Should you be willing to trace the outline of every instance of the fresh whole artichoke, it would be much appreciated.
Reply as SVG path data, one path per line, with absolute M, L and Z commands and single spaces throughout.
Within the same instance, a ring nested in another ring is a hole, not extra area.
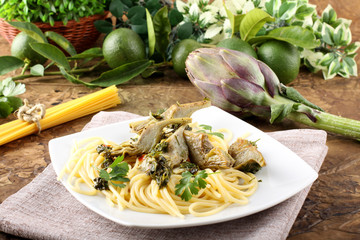
M 186 71 L 188 76 L 191 81 L 200 91 L 203 95 L 211 100 L 212 104 L 230 112 L 235 112 L 243 114 L 250 114 L 270 119 L 270 122 L 280 121 L 286 118 L 321 129 L 355 138 L 360 140 L 360 121 L 340 117 L 325 112 L 319 107 L 306 100 L 300 93 L 293 88 L 281 84 L 276 75 L 266 64 L 244 53 L 232 50 L 221 48 L 201 48 L 190 53 L 186 61 Z

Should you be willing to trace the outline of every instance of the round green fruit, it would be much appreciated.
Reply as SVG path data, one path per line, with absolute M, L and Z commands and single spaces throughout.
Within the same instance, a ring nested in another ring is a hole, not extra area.
M 172 52 L 172 56 L 173 68 L 176 73 L 182 77 L 186 78 L 185 63 L 185 62 L 189 54 L 190 53 L 195 50 L 202 47 L 200 43 L 199 44 L 196 40 L 190 39 L 185 39 L 176 44 Z
M 283 84 L 287 84 L 291 82 L 296 78 L 299 73 L 300 65 L 300 54 L 297 48 L 293 45 L 289 43 L 282 41 L 272 40 L 262 44 L 259 48 L 257 53 L 260 60 L 269 66 L 275 73 L 279 79 Z
M 219 42 L 216 46 L 219 47 L 225 48 L 238 51 L 243 52 L 257 59 L 258 59 L 258 57 L 255 51 L 251 46 L 250 44 L 244 41 L 239 38 L 235 37 L 231 38 L 225 39 Z
M 37 41 L 28 35 L 24 32 L 20 32 L 14 39 L 11 46 L 11 55 L 15 57 L 19 58 L 23 60 L 27 59 L 30 60 L 30 66 L 32 66 L 38 64 L 44 64 L 47 60 L 47 59 L 32 49 L 30 45 L 32 43 L 36 43 Z
M 115 68 L 124 64 L 145 59 L 146 57 L 146 52 L 144 43 L 138 34 L 132 30 L 127 28 L 120 28 L 111 32 L 105 39 L 103 43 L 103 54 L 106 62 L 111 68 Z

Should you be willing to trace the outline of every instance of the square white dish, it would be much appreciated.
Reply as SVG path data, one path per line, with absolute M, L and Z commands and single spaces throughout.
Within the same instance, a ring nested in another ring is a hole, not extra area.
M 118 208 L 109 206 L 104 195 L 88 196 L 77 193 L 68 188 L 66 181 L 66 175 L 61 181 L 70 193 L 79 201 L 93 211 L 104 217 L 122 225 L 147 228 L 172 228 L 196 226 L 216 223 L 244 217 L 264 210 L 282 202 L 299 192 L 316 180 L 318 174 L 304 161 L 293 152 L 283 145 L 263 132 L 240 119 L 216 107 L 210 107 L 195 112 L 192 116 L 193 122 L 212 126 L 214 130 L 222 128 L 226 128 L 233 132 L 234 137 L 233 141 L 247 133 L 250 133 L 249 140 L 257 141 L 258 149 L 263 155 L 267 165 L 256 174 L 257 178 L 261 181 L 257 190 L 249 199 L 249 204 L 245 205 L 232 205 L 217 214 L 205 217 L 195 217 L 187 214 L 184 219 L 162 214 L 153 214 L 137 212 L 127 209 L 121 212 Z M 49 150 L 52 163 L 56 173 L 58 175 L 68 160 L 75 140 L 80 140 L 91 137 L 101 137 L 119 143 L 127 140 L 134 135 L 129 128 L 129 123 L 140 119 L 138 119 L 121 122 L 100 127 L 54 139 L 49 142 Z

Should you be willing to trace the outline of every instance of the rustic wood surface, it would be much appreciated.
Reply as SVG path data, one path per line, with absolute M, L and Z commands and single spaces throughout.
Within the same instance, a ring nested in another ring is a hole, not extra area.
M 321 168 L 318 179 L 314 184 L 288 236 L 288 240 L 313 239 L 360 239 L 360 142 L 329 133 L 327 142 L 329 152 Z M 23 187 L 44 170 L 50 162 L 48 147 L 48 141 L 53 138 L 80 131 L 92 116 L 87 116 L 44 131 L 39 135 L 32 135 L 12 142 L 0 147 L 0 203 Z M 122 104 L 108 111 L 121 110 L 143 115 L 148 114 L 149 110 L 155 110 L 166 107 L 178 101 L 183 103 L 200 100 L 202 97 L 189 81 L 177 77 L 173 71 L 168 70 L 163 77 L 145 80 L 138 78 L 124 85 L 119 86 L 119 92 L 123 100 Z M 327 112 L 355 119 L 360 120 L 360 77 L 354 77 L 349 79 L 337 78 L 325 81 L 320 74 L 312 74 L 303 69 L 292 85 L 312 102 L 324 108 Z M 82 86 L 72 84 L 60 77 L 25 80 L 27 91 L 21 97 L 37 102 L 44 103 L 47 107 L 74 99 L 94 91 Z M 354 41 L 360 41 L 360 5 L 358 1 L 350 0 L 336 1 L 314 0 L 310 3 L 316 4 L 319 12 L 329 3 L 334 7 L 340 17 L 347 18 L 353 20 L 351 27 Z M 277 124 L 271 125 L 266 121 L 253 117 L 245 120 L 264 131 L 273 131 L 307 127 L 299 124 L 287 121 Z M 0 39 L 0 55 L 10 55 L 10 47 L 4 39 Z M 17 238 L 0 232 L 0 239 L 19 239 Z M 13 118 L 0 119 L 0 124 L 5 123 Z M 357 57 L 358 69 L 360 61 Z

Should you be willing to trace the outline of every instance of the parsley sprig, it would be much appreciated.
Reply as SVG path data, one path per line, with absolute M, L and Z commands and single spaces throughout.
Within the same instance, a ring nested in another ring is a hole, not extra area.
M 224 134 L 223 134 L 219 132 L 214 132 L 212 131 L 212 127 L 208 125 L 202 124 L 198 126 L 202 128 L 203 129 L 196 131 L 198 132 L 202 132 L 210 135 L 214 135 L 222 139 L 224 139 Z
M 117 186 L 122 188 L 126 186 L 125 184 L 116 182 L 129 182 L 130 180 L 126 176 L 129 170 L 129 165 L 125 162 L 123 162 L 124 156 L 122 155 L 118 156 L 115 160 L 108 168 L 112 169 L 111 170 L 110 172 L 106 171 L 106 169 L 101 169 L 99 172 L 99 177 L 104 180 L 110 182 L 112 185 Z
M 175 186 L 175 194 L 180 196 L 182 200 L 189 201 L 192 197 L 192 195 L 194 195 L 198 194 L 199 190 L 205 188 L 207 184 L 205 180 L 208 176 L 208 172 L 207 174 L 204 169 L 195 175 L 191 174 L 188 170 L 182 173 L 182 178 L 179 183 Z

